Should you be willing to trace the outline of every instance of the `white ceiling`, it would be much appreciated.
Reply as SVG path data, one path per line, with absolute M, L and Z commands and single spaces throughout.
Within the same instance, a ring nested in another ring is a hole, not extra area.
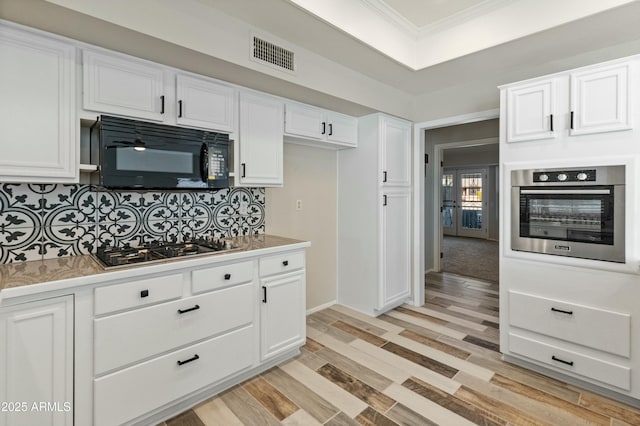
M 619 44 L 640 40 L 640 1 L 636 1 L 542 31 L 468 54 L 415 71 L 407 67 L 341 29 L 301 7 L 292 0 L 197 0 L 265 31 L 384 83 L 413 95 L 417 95 L 441 90 L 473 80 L 483 80 L 492 86 L 562 70 L 564 60 L 569 57 Z M 334 1 L 356 3 L 379 0 L 313 0 L 319 3 Z M 386 0 L 400 4 L 432 3 L 416 0 Z M 575 67 L 588 64 L 578 62 L 570 66 Z M 506 0 L 491 0 L 495 5 Z M 460 0 L 447 0 L 457 4 Z
M 417 27 L 423 27 L 434 23 L 473 7 L 486 2 L 486 0 L 385 0 L 387 1 L 379 0 L 381 3 L 385 3 Z

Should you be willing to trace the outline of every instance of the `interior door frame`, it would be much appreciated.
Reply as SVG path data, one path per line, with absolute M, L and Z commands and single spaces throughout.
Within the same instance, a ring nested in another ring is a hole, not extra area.
M 499 118 L 499 108 L 422 122 L 414 123 L 413 128 L 413 168 L 414 192 L 413 197 L 414 201 L 413 210 L 413 261 L 412 265 L 413 289 L 411 303 L 416 306 L 424 305 L 425 290 L 424 285 L 424 278 L 426 270 L 425 265 L 426 227 L 440 229 L 440 220 L 427 224 L 425 220 L 426 203 L 425 180 L 426 175 L 432 168 L 432 173 L 439 174 L 441 169 L 425 163 L 425 148 L 425 130 Z M 437 259 L 434 259 L 434 266 L 440 267 L 439 250 L 441 246 L 440 238 L 433 238 L 433 245 L 439 249 L 434 251 L 434 258 L 437 251 Z M 430 207 L 433 208 L 437 207 L 438 213 L 434 211 L 435 217 L 439 217 L 439 201 Z M 433 164 L 440 164 L 442 153 L 437 160 L 429 163 Z M 439 191 L 435 191 L 437 197 L 441 197 Z M 436 178 L 438 188 L 441 184 Z M 438 156 L 437 149 L 434 157 Z

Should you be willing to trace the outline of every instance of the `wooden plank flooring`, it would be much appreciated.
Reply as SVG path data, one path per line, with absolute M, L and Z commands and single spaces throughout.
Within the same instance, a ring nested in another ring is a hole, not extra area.
M 500 359 L 498 325 L 498 285 L 455 275 L 427 274 L 425 303 L 422 307 L 402 306 L 375 319 L 337 305 L 309 316 L 307 321 L 308 339 L 299 356 L 235 387 L 164 423 L 168 426 L 257 425 L 444 425 L 640 425 L 640 410 L 504 362 Z

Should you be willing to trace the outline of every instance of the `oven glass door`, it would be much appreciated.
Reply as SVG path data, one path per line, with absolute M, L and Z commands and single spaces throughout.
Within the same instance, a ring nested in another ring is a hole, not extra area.
M 587 187 L 564 187 L 560 188 L 550 187 L 520 187 L 520 237 L 539 239 L 607 245 L 614 245 L 614 186 L 591 186 Z

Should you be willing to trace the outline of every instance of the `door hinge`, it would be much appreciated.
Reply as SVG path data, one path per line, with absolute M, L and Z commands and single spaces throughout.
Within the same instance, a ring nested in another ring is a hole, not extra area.
M 425 164 L 428 164 L 429 160 L 427 159 L 429 159 L 429 155 L 427 154 L 425 154 Z
M 443 256 L 443 252 L 440 252 L 440 257 L 442 260 Z
M 443 210 L 443 207 L 440 207 L 440 211 L 442 214 Z
M 441 168 L 442 167 L 444 166 L 443 161 L 440 162 L 440 163 Z

